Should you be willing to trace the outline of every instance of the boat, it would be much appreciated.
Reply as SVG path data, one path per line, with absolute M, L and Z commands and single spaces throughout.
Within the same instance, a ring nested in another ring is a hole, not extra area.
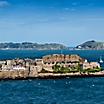
M 103 63 L 102 57 L 100 57 L 100 63 Z

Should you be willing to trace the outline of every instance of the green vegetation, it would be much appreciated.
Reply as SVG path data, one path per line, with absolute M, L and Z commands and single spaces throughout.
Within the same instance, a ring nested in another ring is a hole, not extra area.
M 76 68 L 72 67 L 74 68 L 60 66 L 56 64 L 53 68 L 54 71 L 52 72 L 57 73 L 71 73 L 80 72 L 81 74 L 86 73 L 93 73 L 101 71 L 101 68 L 93 69 L 89 69 L 83 70 L 79 64 Z
M 72 73 L 79 72 L 78 69 L 65 67 L 61 66 L 60 66 L 56 64 L 53 68 L 54 71 L 52 72 L 57 73 Z
M 82 73 L 93 73 L 98 72 L 102 70 L 103 69 L 100 68 L 96 69 L 92 69 L 82 70 Z

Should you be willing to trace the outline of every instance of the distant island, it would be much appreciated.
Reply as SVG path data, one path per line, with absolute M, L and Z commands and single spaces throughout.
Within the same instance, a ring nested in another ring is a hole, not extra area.
M 86 42 L 79 45 L 75 47 L 75 49 L 79 49 L 82 50 L 80 49 L 85 50 L 104 50 L 104 42 L 98 42 L 94 40 L 90 40 L 92 41 L 86 41 Z
M 56 43 L 48 43 L 42 44 L 29 42 L 15 43 L 11 42 L 7 43 L 0 43 L 0 50 L 104 50 L 104 42 L 98 42 L 94 40 L 90 40 L 92 41 L 87 41 L 83 43 L 78 45 L 75 47 L 67 46 L 62 44 Z
M 65 50 L 69 48 L 61 44 L 53 43 L 51 43 L 47 44 L 49 43 L 43 44 L 33 43 L 29 42 L 17 43 L 9 42 L 11 43 L 0 43 L 0 50 L 26 50 L 24 49 L 29 50 L 27 49 L 32 50 L 62 50 L 66 49 Z

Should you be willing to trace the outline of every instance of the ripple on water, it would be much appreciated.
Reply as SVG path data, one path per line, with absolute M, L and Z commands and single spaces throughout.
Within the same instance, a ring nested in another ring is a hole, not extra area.
M 76 104 L 92 104 L 90 103 L 97 104 L 103 104 L 104 92 L 104 78 L 70 78 L 66 79 L 61 79 L 39 80 L 41 79 L 34 80 L 10 81 L 1 81 L 0 84 L 0 104 L 7 104 L 9 101 L 9 104 L 46 104 L 67 104 L 71 103 Z

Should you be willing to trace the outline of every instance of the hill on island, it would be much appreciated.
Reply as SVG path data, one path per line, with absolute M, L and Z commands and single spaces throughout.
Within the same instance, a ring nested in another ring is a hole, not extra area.
M 104 42 L 99 42 L 92 40 L 90 41 L 88 41 L 77 46 L 76 45 L 76 49 L 80 49 L 93 50 L 103 50 L 104 48 Z
M 8 49 L 12 49 L 10 50 L 15 49 L 28 49 L 41 50 L 56 50 L 67 49 L 69 48 L 61 44 L 53 43 L 47 44 L 49 43 L 43 44 L 34 43 L 28 42 L 19 43 L 15 43 L 9 42 L 11 43 L 0 43 L 0 49 L 5 49 L 3 50 Z

